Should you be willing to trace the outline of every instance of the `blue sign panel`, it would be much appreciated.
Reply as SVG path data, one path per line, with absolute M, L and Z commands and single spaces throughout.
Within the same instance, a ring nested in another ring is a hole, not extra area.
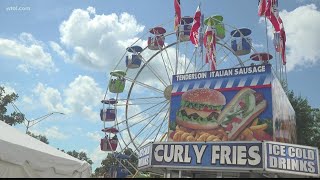
M 317 177 L 319 174 L 319 158 L 318 149 L 313 147 L 282 143 L 274 142 L 265 142 L 265 167 L 266 171 L 285 173 L 304 175 L 309 176 L 313 176 Z
M 242 170 L 255 170 L 263 168 L 262 143 L 260 142 L 221 142 L 199 143 L 178 143 L 168 142 L 166 143 L 156 143 L 152 145 L 152 152 L 151 163 L 152 167 L 165 167 L 184 168 L 195 168 L 215 170 L 227 169 Z
M 151 153 L 151 148 L 152 144 L 149 144 L 143 147 L 139 150 L 138 164 L 138 168 L 140 169 L 149 167 L 151 165 L 150 162 L 151 164 L 150 158 L 152 151 Z
M 193 142 L 236 141 L 256 141 L 273 140 L 272 96 L 271 85 L 273 78 L 270 65 L 259 65 L 252 66 L 212 71 L 173 75 L 169 121 L 169 137 L 168 141 L 179 142 Z

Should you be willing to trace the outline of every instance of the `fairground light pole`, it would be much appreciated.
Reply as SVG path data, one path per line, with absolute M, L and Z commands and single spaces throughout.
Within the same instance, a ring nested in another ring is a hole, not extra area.
M 24 121 L 23 121 L 24 124 L 26 127 L 26 134 L 28 133 L 28 129 L 38 123 L 44 120 L 54 114 L 58 114 L 65 115 L 64 113 L 60 112 L 53 112 L 49 113 L 40 117 L 37 118 L 33 120 L 28 120 L 27 118 L 23 117 L 24 119 L 23 119 Z M 22 114 L 23 114 L 17 106 L 12 102 L 11 103 L 11 104 L 15 110 L 16 111 Z M 25 120 L 28 122 L 27 125 L 25 124 L 24 120 L 25 122 Z M 31 125 L 30 124 L 31 122 L 35 122 Z
M 44 120 L 54 114 L 58 114 L 65 115 L 64 113 L 60 112 L 52 112 L 48 114 L 47 114 L 33 120 L 27 120 L 26 118 L 24 119 L 28 122 L 26 126 L 26 134 L 28 133 L 28 129 L 38 123 Z M 32 124 L 30 126 L 30 123 L 34 123 Z

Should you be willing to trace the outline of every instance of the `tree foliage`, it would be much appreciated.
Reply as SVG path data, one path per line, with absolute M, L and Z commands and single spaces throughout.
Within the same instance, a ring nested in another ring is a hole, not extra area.
M 38 134 L 40 135 L 38 135 L 34 134 L 28 131 L 27 134 L 36 139 L 40 140 L 40 141 L 45 143 L 48 144 L 49 144 L 49 142 L 47 138 L 46 137 L 46 136 Z
M 137 168 L 138 162 L 138 155 L 130 148 L 128 148 L 124 150 L 122 154 L 129 156 L 130 158 L 127 160 L 116 159 L 115 156 L 120 153 L 108 153 L 107 157 L 103 160 L 102 160 L 101 164 L 102 166 L 95 169 L 95 171 L 93 175 L 93 177 L 97 177 L 102 176 L 109 175 L 110 178 L 110 174 L 109 170 L 113 167 L 121 166 L 121 164 L 119 162 L 120 160 L 124 167 L 125 167 L 132 173 L 130 174 L 135 174 L 136 172 L 135 168 Z M 134 167 L 131 166 L 133 165 Z
M 93 163 L 93 161 L 88 157 L 86 153 L 82 151 L 80 152 L 74 151 L 76 150 L 70 151 L 65 152 L 64 150 L 60 150 L 63 152 L 67 153 L 67 154 L 76 158 L 80 160 L 85 161 L 89 163 L 91 166 Z
M 309 103 L 307 99 L 300 96 L 296 96 L 293 91 L 287 91 L 288 98 L 295 111 L 296 119 L 297 142 L 299 144 L 311 146 L 316 146 L 320 148 L 320 112 L 318 108 L 312 108 L 309 104 Z
M 4 87 L 0 86 L 0 120 L 12 126 L 13 125 L 19 124 L 23 122 L 25 117 L 24 114 L 17 112 L 13 112 L 9 115 L 7 115 L 7 106 L 17 100 L 19 96 L 18 95 L 14 93 L 8 94 L 5 93 Z

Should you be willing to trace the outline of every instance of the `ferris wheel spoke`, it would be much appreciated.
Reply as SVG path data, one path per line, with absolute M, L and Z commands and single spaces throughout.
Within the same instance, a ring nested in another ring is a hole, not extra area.
M 168 79 L 170 85 L 171 80 L 169 74 L 166 63 L 165 63 L 162 53 L 160 53 L 162 61 L 164 65 L 164 66 Z
M 140 128 L 140 132 L 137 134 L 136 134 L 134 138 L 131 138 L 131 142 L 128 143 L 128 147 L 132 142 L 133 144 L 137 149 L 137 147 L 134 143 L 135 139 L 143 132 L 143 129 L 144 131 L 147 126 L 148 128 L 148 125 L 156 119 L 156 117 L 161 113 L 156 113 L 156 115 L 145 125 L 144 126 L 141 130 Z M 162 107 L 160 111 L 162 111 L 168 104 L 167 102 L 166 105 Z
M 164 91 L 159 89 L 152 86 L 136 80 L 132 79 L 128 77 L 125 77 L 125 79 L 135 84 L 137 84 L 147 88 L 155 91 L 160 93 L 164 93 Z
M 131 116 L 132 117 L 127 118 L 127 120 L 128 120 L 137 116 L 153 108 L 157 107 L 157 106 L 162 104 L 168 100 L 163 100 L 165 101 L 159 102 L 159 103 L 152 106 L 148 108 L 143 111 L 140 112 L 136 114 Z
M 193 50 L 195 51 L 193 51 L 191 59 L 189 61 L 188 65 L 185 70 L 184 73 L 186 73 L 187 72 L 192 61 L 195 56 L 196 52 L 196 49 Z
M 166 113 L 165 117 L 163 119 L 158 132 L 157 133 L 154 139 L 154 143 L 155 142 L 158 136 L 160 131 L 162 128 L 163 123 L 165 122 L 167 117 L 168 117 L 169 109 L 168 110 Z
M 130 128 L 134 126 L 139 124 L 140 123 L 144 122 L 144 121 L 149 119 L 155 116 L 161 112 L 163 112 L 169 109 L 165 109 L 161 111 L 160 111 L 149 116 L 138 121 L 134 123 L 129 125 L 127 128 Z M 128 130 L 126 129 L 122 129 L 124 130 L 118 131 L 121 132 L 125 130 Z M 122 121 L 122 124 L 124 121 L 126 120 Z
M 137 148 L 139 148 L 144 145 L 144 143 L 148 140 L 148 138 L 152 136 L 152 134 L 154 134 L 155 133 L 157 129 L 155 129 L 152 131 L 147 135 L 145 137 L 141 142 L 145 142 L 143 143 L 141 143 L 139 147 Z M 157 137 L 160 131 L 162 133 L 167 133 L 159 130 L 163 129 L 162 128 L 162 124 L 163 126 L 164 122 L 165 122 L 167 121 L 162 121 L 160 129 L 159 127 L 158 129 L 159 129 L 156 136 L 155 137 L 153 141 L 156 142 Z M 149 131 L 145 131 L 146 133 Z M 166 124 L 168 123 L 165 123 L 165 125 Z M 163 127 L 165 127 L 164 125 Z
M 217 62 L 217 65 L 220 65 L 228 56 L 229 58 L 229 56 L 231 52 L 229 52 L 229 53 L 225 55 L 222 59 Z
M 171 62 L 169 54 L 168 55 L 167 49 L 164 49 L 165 53 L 167 57 L 168 63 L 170 66 L 171 73 L 174 74 L 174 70 Z
M 129 128 L 142 122 L 145 120 L 146 120 L 152 117 L 158 113 L 152 114 L 154 115 L 149 116 L 146 118 L 144 118 L 139 121 L 138 120 L 135 124 L 131 124 L 129 127 L 128 121 L 131 119 L 135 119 L 133 118 L 136 117 L 141 114 L 143 114 L 143 113 L 148 111 L 149 110 L 158 106 L 159 105 L 164 103 L 165 102 L 167 101 L 165 101 L 158 103 L 158 104 L 148 108 L 136 114 L 135 114 L 128 118 L 120 122 L 119 124 L 125 122 L 127 125 L 127 130 L 129 130 Z
M 251 61 L 251 60 L 250 58 L 241 62 L 245 63 L 249 61 Z M 238 63 L 240 64 L 236 64 L 236 66 L 240 66 L 242 64 Z
M 142 57 L 143 62 L 147 65 L 146 66 L 154 75 L 164 86 L 165 87 L 167 87 L 167 84 L 157 72 L 157 71 L 153 69 L 151 65 L 150 65 L 148 61 L 147 61 Z
M 230 68 L 231 67 L 236 67 L 237 66 L 235 61 L 229 61 L 231 65 Z M 225 53 L 226 54 L 225 50 L 223 48 L 223 50 Z M 228 55 L 231 53 L 230 51 Z M 242 62 L 241 62 L 242 64 L 244 63 Z M 232 63 L 233 64 L 231 64 L 231 63 Z
M 114 106 L 123 106 L 132 105 L 130 106 L 136 105 L 134 106 L 139 105 L 152 104 L 158 104 L 155 102 L 143 102 L 139 103 L 135 103 L 123 104 L 118 104 Z
M 146 130 L 144 129 L 149 126 L 156 118 L 163 110 L 164 112 L 165 107 L 170 103 L 166 103 L 160 110 L 160 112 L 158 112 L 154 115 L 152 116 L 151 120 L 140 129 L 138 134 L 136 134 L 136 136 L 131 140 L 133 141 L 144 131 L 142 130 Z
M 197 71 L 200 71 L 207 65 L 205 64 L 203 65 L 202 65 L 200 69 Z
M 164 97 L 163 96 L 159 96 L 147 97 L 143 96 L 145 97 L 136 98 L 132 98 L 129 100 L 142 100 L 157 99 L 163 99 Z M 118 99 L 118 101 L 125 101 L 128 99 Z
M 147 117 L 136 122 L 132 124 L 130 124 L 129 128 L 139 124 L 140 123 L 141 123 L 146 120 L 150 119 L 155 116 L 162 112 L 166 111 L 167 110 L 169 109 L 165 109 L 163 110 L 162 110 Z M 154 125 L 152 124 L 152 126 L 156 126 Z

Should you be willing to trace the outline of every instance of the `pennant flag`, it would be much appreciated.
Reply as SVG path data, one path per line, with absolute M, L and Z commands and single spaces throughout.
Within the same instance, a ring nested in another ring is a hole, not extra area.
M 201 15 L 200 6 L 198 6 L 196 12 L 194 16 L 194 18 L 190 33 L 190 40 L 197 48 L 199 43 L 198 41 L 198 37 L 199 33 L 198 32 L 200 25 Z
M 174 0 L 175 17 L 174 25 L 174 29 L 175 31 L 177 30 L 179 25 L 181 21 L 181 13 L 180 0 Z
M 278 20 L 279 18 L 278 22 L 279 21 L 281 29 L 280 30 L 280 52 L 282 56 L 282 59 L 283 65 L 286 65 L 286 56 L 285 52 L 286 48 L 285 46 L 286 42 L 286 34 L 285 32 L 283 23 L 281 18 L 279 16 Z
M 259 0 L 258 11 L 258 15 L 260 16 L 264 16 L 265 15 L 267 3 L 266 0 Z
M 276 0 L 268 0 L 266 8 L 265 15 L 269 20 L 273 26 L 276 32 L 279 32 L 280 30 L 280 23 L 278 21 L 279 16 L 278 9 L 278 1 Z
M 203 42 L 206 49 L 206 63 L 209 63 L 210 54 L 209 49 L 210 51 L 210 44 L 212 37 L 213 33 L 211 27 L 209 26 L 208 25 L 204 35 L 204 39 Z
M 216 54 L 216 38 L 215 31 L 211 29 L 210 25 L 209 27 L 208 25 L 205 33 L 203 41 L 204 43 L 204 45 L 206 49 L 206 63 L 212 62 L 211 63 L 211 70 L 214 71 L 216 70 L 216 58 L 215 60 Z

